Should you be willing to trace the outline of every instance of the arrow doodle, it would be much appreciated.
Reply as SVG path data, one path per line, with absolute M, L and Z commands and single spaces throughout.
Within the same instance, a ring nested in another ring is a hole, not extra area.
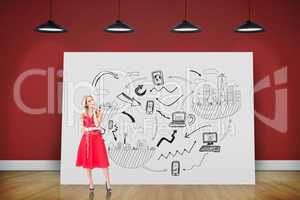
M 147 90 L 145 88 L 145 90 L 141 92 L 139 91 L 143 89 L 143 85 L 138 85 L 135 89 L 135 93 L 139 96 L 144 96 Z
M 190 72 L 194 73 L 201 77 L 201 74 L 198 72 L 194 70 L 190 70 Z
M 117 98 L 126 103 L 132 104 L 130 105 L 133 106 L 139 106 L 142 104 L 133 97 L 132 98 L 128 96 L 128 95 L 123 92 L 117 96 Z
M 157 144 L 156 146 L 159 147 L 160 145 L 164 140 L 168 142 L 169 143 L 173 143 L 173 142 L 175 138 L 175 134 L 177 133 L 177 130 L 174 130 L 171 136 L 173 138 L 169 140 L 169 139 L 164 137 L 160 139 L 160 140 Z
M 192 150 L 196 143 L 196 141 L 194 141 L 192 145 L 189 149 L 188 151 L 185 147 L 184 150 L 181 152 L 178 150 L 175 151 L 175 153 L 172 153 L 170 152 L 166 155 L 161 154 L 158 158 L 157 160 L 161 160 L 159 159 L 162 158 L 162 157 L 166 159 L 168 159 L 171 155 L 173 159 L 176 155 L 180 154 L 179 155 L 183 156 L 183 155 L 185 152 L 189 154 L 189 152 L 190 154 Z
M 168 76 L 169 79 L 178 79 L 186 82 L 190 84 L 193 84 L 193 82 L 188 80 L 189 79 L 183 78 L 185 77 L 175 76 Z
M 159 110 L 156 110 L 156 112 L 157 112 L 163 117 L 167 119 L 170 119 L 170 117 L 169 117 L 164 114 Z
M 186 138 L 190 138 L 188 137 L 197 131 L 203 128 L 207 127 L 211 127 L 211 125 L 205 125 L 203 126 L 202 126 L 194 130 L 190 133 L 189 134 L 186 132 L 184 137 Z
M 124 111 L 123 110 L 122 114 L 126 115 L 131 119 L 132 123 L 135 123 L 135 120 L 133 116 L 128 113 Z
M 95 88 L 98 82 L 101 78 L 103 76 L 108 74 L 111 75 L 116 79 L 117 79 L 119 78 L 117 73 L 112 72 L 108 71 L 105 71 L 98 73 L 94 78 L 92 82 L 92 84 Z

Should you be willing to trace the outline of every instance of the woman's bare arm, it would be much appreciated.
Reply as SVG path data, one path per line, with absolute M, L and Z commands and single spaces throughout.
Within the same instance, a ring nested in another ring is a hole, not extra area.
M 101 122 L 102 116 L 102 111 L 101 110 L 97 110 L 96 112 L 95 110 L 93 117 L 94 115 L 94 121 L 96 128 L 97 131 L 98 129 L 99 131 Z
M 84 126 L 83 119 L 84 119 L 84 115 L 82 112 L 80 115 L 80 131 L 83 135 L 85 131 L 86 132 L 90 131 L 90 128 Z

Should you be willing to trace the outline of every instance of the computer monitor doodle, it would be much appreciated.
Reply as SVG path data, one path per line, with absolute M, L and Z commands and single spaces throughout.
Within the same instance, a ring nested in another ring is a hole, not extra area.
M 186 115 L 186 113 L 184 112 L 176 112 L 172 113 L 172 120 L 175 121 L 185 121 Z
M 213 145 L 214 142 L 217 142 L 217 133 L 215 132 L 204 132 L 203 135 L 203 143 L 207 143 L 207 145 Z
M 184 112 L 179 111 L 172 113 L 172 120 L 170 124 L 168 125 L 171 127 L 184 127 L 187 125 L 185 124 L 186 118 L 186 113 Z

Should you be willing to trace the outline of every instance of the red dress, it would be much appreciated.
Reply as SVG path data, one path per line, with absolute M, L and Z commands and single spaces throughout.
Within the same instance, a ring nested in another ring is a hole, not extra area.
M 98 130 L 93 130 L 95 131 L 85 132 L 84 133 L 82 137 L 78 148 L 77 155 L 76 166 L 78 167 L 82 166 L 83 168 L 87 168 L 92 169 L 97 167 L 98 168 L 106 168 L 110 165 L 109 164 L 107 153 L 104 141 L 101 132 Z M 83 119 L 83 123 L 84 127 L 95 127 L 93 117 L 94 116 L 90 117 L 88 115 L 84 115 Z

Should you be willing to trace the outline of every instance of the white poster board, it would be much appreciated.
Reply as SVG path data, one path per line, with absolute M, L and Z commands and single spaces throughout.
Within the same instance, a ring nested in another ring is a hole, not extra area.
M 255 184 L 254 131 L 253 80 L 253 63 L 252 53 L 246 52 L 214 53 L 181 52 L 115 53 L 111 52 L 103 53 L 79 53 L 65 53 L 64 58 L 63 88 L 62 136 L 61 167 L 61 184 L 88 184 L 85 170 L 75 166 L 77 150 L 81 137 L 79 129 L 79 113 L 83 111 L 82 99 L 84 95 L 92 94 L 97 104 L 105 113 L 102 124 L 104 138 L 109 158 L 112 184 Z M 96 184 L 103 182 L 102 170 L 95 168 L 93 172 Z

